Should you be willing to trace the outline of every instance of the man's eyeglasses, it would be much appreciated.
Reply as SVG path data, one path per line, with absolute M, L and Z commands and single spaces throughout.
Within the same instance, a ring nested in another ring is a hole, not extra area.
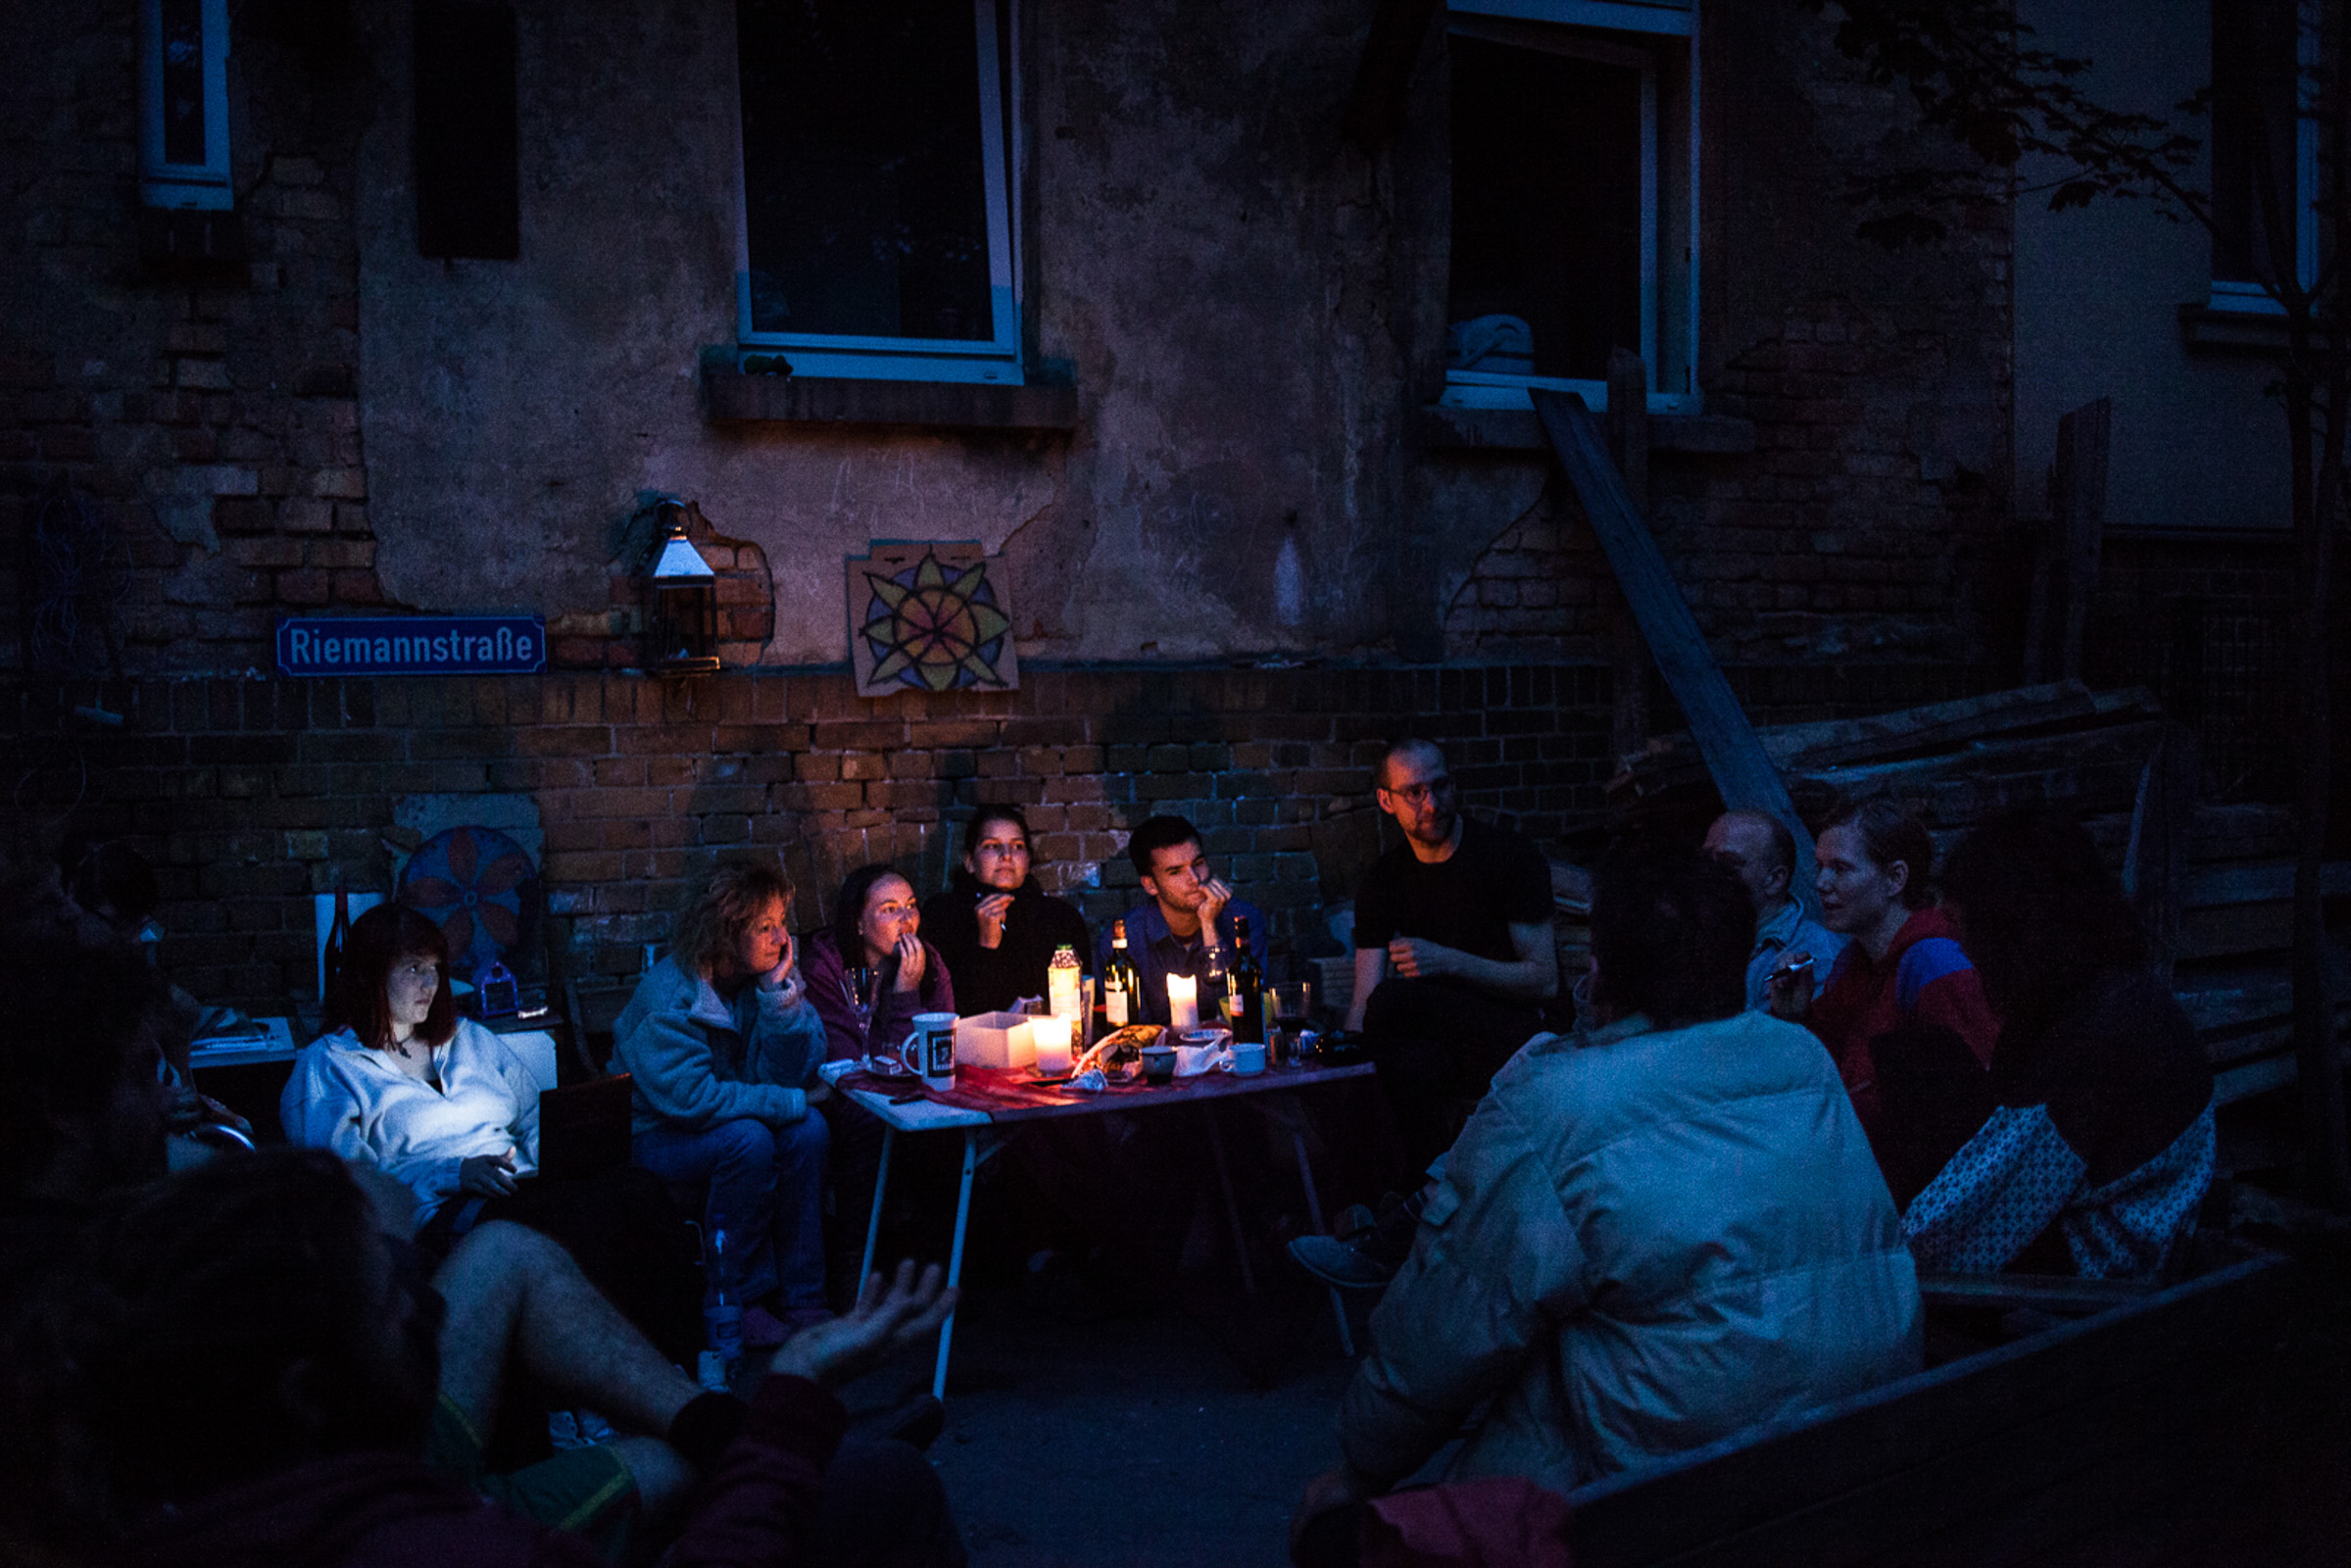
M 1450 795 L 1453 783 L 1448 776 L 1441 776 L 1434 780 L 1400 787 L 1386 788 L 1386 794 L 1416 808 L 1440 796 Z

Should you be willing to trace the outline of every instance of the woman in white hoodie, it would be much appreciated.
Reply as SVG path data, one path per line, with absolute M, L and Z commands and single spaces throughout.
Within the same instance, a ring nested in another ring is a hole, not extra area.
M 457 1012 L 448 977 L 448 944 L 432 919 L 394 902 L 367 910 L 352 924 L 338 985 L 328 1001 L 329 1032 L 300 1053 L 279 1102 L 287 1139 L 379 1168 L 412 1190 L 418 1246 L 438 1257 L 478 1223 L 502 1219 L 528 1226 L 566 1246 L 583 1270 L 666 1354 L 690 1356 L 702 1338 L 693 1297 L 690 1238 L 661 1182 L 634 1168 L 551 1182 L 533 1180 L 539 1164 L 538 1082 L 499 1035 Z
M 815 1074 L 825 1055 L 825 1029 L 797 973 L 797 953 L 786 924 L 795 888 L 772 859 L 747 858 L 720 862 L 695 892 L 677 920 L 670 953 L 648 972 L 614 1026 L 615 1064 L 633 1075 L 633 1151 L 636 1163 L 674 1185 L 708 1183 L 704 1210 L 707 1306 L 722 1288 L 729 1301 L 744 1305 L 743 1340 L 752 1348 L 775 1345 L 795 1329 L 827 1318 L 821 1200 L 830 1152 L 827 1123 L 809 1110 L 830 1092 Z M 712 1243 L 723 1232 L 723 1255 Z

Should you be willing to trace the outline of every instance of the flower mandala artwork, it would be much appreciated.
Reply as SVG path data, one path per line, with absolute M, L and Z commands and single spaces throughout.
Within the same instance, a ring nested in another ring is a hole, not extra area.
M 853 610 L 853 658 L 860 695 L 879 696 L 902 690 L 1009 689 L 1018 686 L 1010 609 L 991 577 L 991 563 L 976 544 L 877 545 L 869 557 L 849 563 Z
M 416 852 L 402 873 L 398 897 L 438 923 L 449 946 L 453 972 L 466 977 L 499 956 L 520 948 L 537 902 L 536 869 L 527 852 L 506 835 L 485 827 L 459 827 L 434 836 Z

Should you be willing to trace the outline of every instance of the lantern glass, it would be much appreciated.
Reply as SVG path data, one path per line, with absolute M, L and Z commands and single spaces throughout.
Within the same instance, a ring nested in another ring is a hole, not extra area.
M 644 585 L 645 661 L 657 673 L 709 673 L 720 668 L 716 649 L 715 573 L 689 540 L 682 509 L 670 509 L 666 531 L 660 542 Z

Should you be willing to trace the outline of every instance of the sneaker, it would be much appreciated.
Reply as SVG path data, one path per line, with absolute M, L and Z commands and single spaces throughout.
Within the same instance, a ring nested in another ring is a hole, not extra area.
M 1289 1254 L 1304 1269 L 1334 1287 L 1354 1290 L 1375 1290 L 1385 1287 L 1395 1275 L 1396 1265 L 1380 1262 L 1353 1245 L 1331 1237 L 1305 1236 L 1293 1239 L 1289 1244 Z
M 1334 1218 L 1330 1234 L 1343 1242 L 1350 1241 L 1362 1233 L 1371 1230 L 1377 1223 L 1378 1217 L 1370 1207 L 1355 1202 L 1341 1210 Z
M 770 1350 L 783 1344 L 794 1332 L 763 1307 L 754 1304 L 744 1308 L 741 1321 L 741 1342 L 746 1350 Z

